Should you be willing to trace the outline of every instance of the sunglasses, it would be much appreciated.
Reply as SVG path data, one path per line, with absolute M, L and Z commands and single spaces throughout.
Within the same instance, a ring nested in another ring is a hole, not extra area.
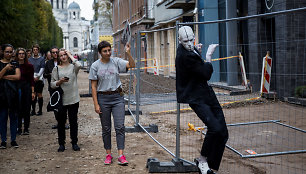
M 6 54 L 12 54 L 14 52 L 12 51 L 5 51 Z

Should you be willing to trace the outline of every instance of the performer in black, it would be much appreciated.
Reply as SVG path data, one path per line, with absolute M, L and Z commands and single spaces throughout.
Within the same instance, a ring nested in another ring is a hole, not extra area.
M 214 174 L 213 170 L 218 170 L 220 165 L 223 154 L 228 137 L 228 132 L 223 112 L 221 107 L 211 86 L 208 85 L 207 81 L 209 81 L 213 72 L 213 67 L 210 62 L 211 56 L 218 44 L 213 44 L 209 46 L 206 56 L 206 62 L 204 62 L 199 51 L 194 46 L 194 34 L 190 26 L 184 26 L 179 29 L 179 39 L 180 43 L 177 49 L 176 60 L 176 83 L 177 99 L 178 103 L 188 103 L 189 105 L 207 127 L 207 133 L 204 140 L 201 151 L 201 156 L 195 160 L 199 169 L 202 174 Z

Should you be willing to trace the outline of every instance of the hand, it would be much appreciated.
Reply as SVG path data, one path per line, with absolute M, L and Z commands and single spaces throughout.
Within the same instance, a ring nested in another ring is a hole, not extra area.
M 200 43 L 196 45 L 195 46 L 196 48 L 201 54 L 202 50 L 202 44 Z
M 35 77 L 34 80 L 34 82 L 37 82 L 39 79 L 39 77 Z
M 219 44 L 210 44 L 207 50 L 206 57 L 206 62 L 211 62 L 211 59 L 212 55 L 214 52 L 216 48 Z
M 6 71 L 13 69 L 14 66 L 9 63 L 5 66 Z
M 64 77 L 59 80 L 63 82 L 68 82 L 70 80 Z
M 71 51 L 65 50 L 65 52 L 69 58 L 70 57 L 72 56 L 73 57 L 70 52 Z
M 99 114 L 102 114 L 101 110 L 99 105 L 95 105 L 95 112 Z
M 34 101 L 35 97 L 35 92 L 32 92 L 32 101 Z
M 64 77 L 60 79 L 58 83 L 60 84 L 58 85 L 60 85 L 64 83 L 69 81 L 69 79 L 67 79 Z
M 125 47 L 125 51 L 126 53 L 130 53 L 130 44 L 128 43 L 126 43 Z

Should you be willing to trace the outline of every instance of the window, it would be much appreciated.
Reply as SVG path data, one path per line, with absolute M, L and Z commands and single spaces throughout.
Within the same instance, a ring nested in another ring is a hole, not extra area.
M 73 19 L 77 18 L 76 17 L 76 13 L 74 11 L 73 13 Z
M 57 0 L 57 9 L 59 9 L 59 0 Z
M 51 3 L 53 9 L 53 0 L 51 0 Z
M 73 41 L 74 47 L 78 47 L 78 41 L 77 37 L 74 37 Z

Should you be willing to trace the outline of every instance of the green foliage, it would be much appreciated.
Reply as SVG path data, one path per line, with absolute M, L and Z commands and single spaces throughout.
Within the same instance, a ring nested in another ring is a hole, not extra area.
M 98 15 L 102 16 L 103 17 L 109 21 L 105 24 L 109 23 L 110 27 L 112 27 L 112 4 L 110 0 L 103 0 L 99 1 L 94 5 L 95 15 L 94 17 L 96 21 Z
M 63 47 L 63 36 L 62 31 L 58 24 L 53 15 L 52 10 L 51 4 L 44 0 L 0 0 L 0 44 L 9 43 L 13 45 L 16 49 L 18 47 L 31 48 L 33 44 L 37 43 L 41 46 L 41 51 L 45 52 L 55 45 L 59 47 Z
M 296 88 L 295 91 L 295 96 L 298 97 L 302 98 L 306 98 L 306 86 L 300 86 Z

